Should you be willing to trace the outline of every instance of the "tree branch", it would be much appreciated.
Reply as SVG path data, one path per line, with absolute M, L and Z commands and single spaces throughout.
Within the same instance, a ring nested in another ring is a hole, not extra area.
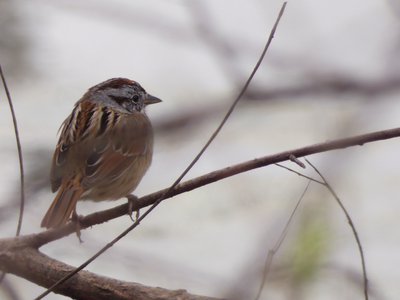
M 171 290 L 155 287 L 150 287 L 135 283 L 118 280 L 102 276 L 86 271 L 81 271 L 68 281 L 57 287 L 55 292 L 75 299 L 96 300 L 106 300 L 110 299 L 121 300 L 127 300 L 131 299 L 140 300 L 149 300 L 153 299 L 162 300 L 174 299 L 189 300 L 218 300 L 215 298 L 193 295 L 184 290 Z M 65 275 L 73 271 L 75 268 L 47 256 L 35 249 L 31 247 L 24 241 L 13 239 L 4 239 L 0 241 L 0 269 L 6 272 L 14 274 L 46 288 L 50 286 Z
M 400 137 L 400 128 L 393 128 L 395 129 L 384 130 L 356 136 L 329 141 L 278 153 L 251 160 L 218 170 L 209 173 L 182 183 L 176 186 L 167 198 L 171 198 L 176 195 L 184 193 L 206 185 L 247 171 L 277 163 L 290 160 L 291 156 L 301 157 L 333 150 L 338 149 L 342 149 L 377 141 Z M 20 237 L 25 239 L 29 239 L 31 247 L 39 247 L 47 243 L 75 232 L 75 225 L 70 223 L 58 229 L 53 229 L 36 234 Z M 123 204 L 110 209 L 94 213 L 86 216 L 81 219 L 81 228 L 83 229 L 94 225 L 103 223 L 128 213 L 128 204 Z M 137 210 L 153 204 L 163 195 L 165 194 L 168 189 L 164 189 L 139 198 L 133 205 L 133 210 Z

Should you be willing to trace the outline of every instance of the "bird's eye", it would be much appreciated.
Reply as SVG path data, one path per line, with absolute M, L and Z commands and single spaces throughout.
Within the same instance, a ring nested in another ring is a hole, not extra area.
M 133 94 L 132 99 L 136 104 L 138 102 L 139 98 L 139 96 L 138 95 L 134 95 Z

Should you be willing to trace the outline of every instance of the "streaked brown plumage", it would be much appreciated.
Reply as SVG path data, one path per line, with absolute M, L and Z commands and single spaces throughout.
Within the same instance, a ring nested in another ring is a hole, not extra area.
M 128 195 L 136 188 L 151 163 L 153 147 L 153 135 L 151 123 L 144 111 L 146 105 L 160 102 L 161 100 L 146 93 L 144 89 L 136 82 L 122 78 L 113 78 L 90 88 L 76 104 L 71 114 L 62 124 L 60 137 L 54 153 L 51 172 L 51 184 L 53 192 L 58 192 L 42 221 L 41 226 L 48 228 L 61 226 L 66 223 L 75 211 L 77 200 L 88 199 L 96 201 L 119 199 Z

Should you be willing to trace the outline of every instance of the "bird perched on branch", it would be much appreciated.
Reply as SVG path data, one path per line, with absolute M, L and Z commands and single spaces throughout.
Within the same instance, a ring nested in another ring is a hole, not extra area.
M 109 200 L 114 200 L 127 196 L 135 190 L 151 163 L 153 150 L 153 130 L 149 119 L 145 113 L 145 106 L 162 101 L 147 93 L 137 82 L 123 78 L 113 78 L 90 88 L 76 104 L 72 112 L 62 124 L 60 137 L 54 153 L 51 171 L 51 185 L 53 193 L 58 191 L 56 196 L 41 223 L 42 227 L 50 228 L 62 226 L 72 217 L 77 217 L 76 208 L 77 201 L 88 199 L 96 201 Z

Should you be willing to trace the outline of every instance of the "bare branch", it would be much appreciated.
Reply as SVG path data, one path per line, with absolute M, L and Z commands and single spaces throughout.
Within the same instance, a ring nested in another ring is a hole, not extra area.
M 155 287 L 150 287 L 135 283 L 127 282 L 101 276 L 95 274 L 87 271 L 82 271 L 69 281 L 57 287 L 56 292 L 75 299 L 96 300 L 106 300 L 110 299 L 121 300 L 135 299 L 136 300 L 149 300 L 154 299 L 161 300 L 166 299 L 205 300 L 217 300 L 214 298 L 193 295 L 184 290 L 171 290 Z M 48 287 L 65 274 L 72 272 L 75 268 L 59 261 L 53 259 L 43 254 L 36 249 L 30 247 L 16 239 L 0 240 L 0 268 L 8 272 L 26 279 L 41 286 Z
M 305 159 L 310 166 L 315 170 L 324 182 L 324 184 L 333 196 L 340 207 L 344 213 L 355 238 L 360 254 L 362 268 L 363 276 L 363 280 L 364 294 L 365 300 L 368 300 L 368 283 L 366 267 L 364 254 L 361 242 L 358 233 L 352 220 L 347 210 L 338 196 L 331 186 L 320 172 L 310 161 L 305 158 Z
M 308 176 L 294 170 L 281 164 L 277 163 L 275 165 L 281 168 L 285 169 L 302 177 L 309 179 L 309 180 L 323 185 L 324 184 L 323 182 Z

